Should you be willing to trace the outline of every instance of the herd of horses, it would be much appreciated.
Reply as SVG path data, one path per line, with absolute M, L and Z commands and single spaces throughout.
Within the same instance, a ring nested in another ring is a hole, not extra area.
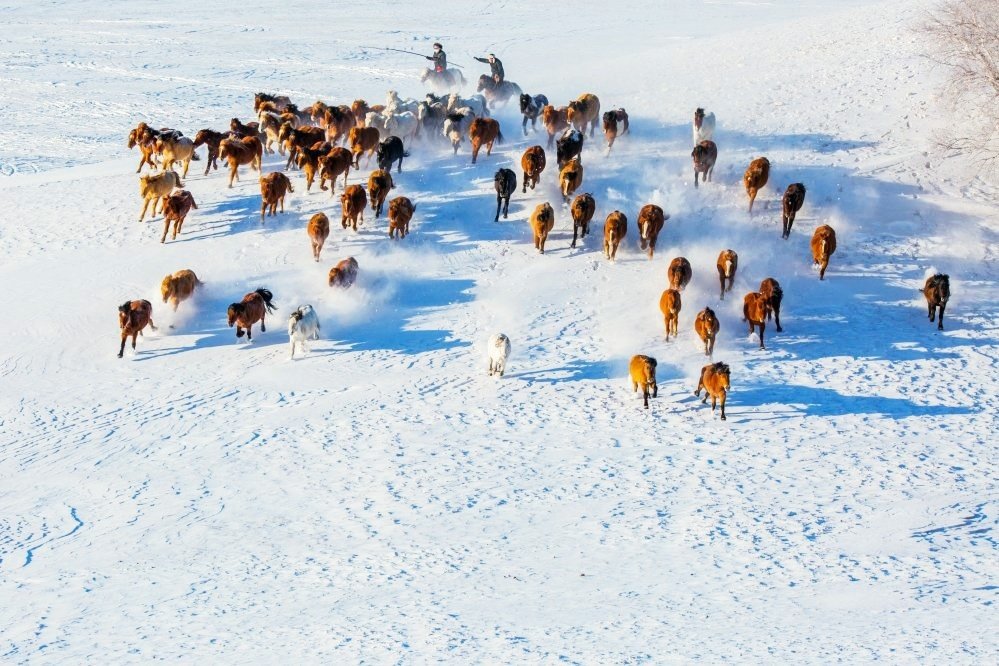
M 414 140 L 450 142 L 455 154 L 467 137 L 474 165 L 483 146 L 490 157 L 494 143 L 504 141 L 499 122 L 489 111 L 517 98 L 525 137 L 540 121 L 548 137 L 547 144 L 529 146 L 520 157 L 522 194 L 536 188 L 548 164 L 547 151 L 554 147 L 560 193 L 573 221 L 572 249 L 587 235 L 597 207 L 593 193 L 583 192 L 583 146 L 601 127 L 608 156 L 618 137 L 629 133 L 629 116 L 623 107 L 602 112 L 599 97 L 587 92 L 557 108 L 543 94 L 529 95 L 509 81 L 498 84 L 484 75 L 477 86 L 480 93 L 464 99 L 455 92 L 443 97 L 429 92 L 423 100 L 405 99 L 390 90 L 385 104 L 369 104 L 360 98 L 349 105 L 328 105 L 320 100 L 302 110 L 287 97 L 258 93 L 254 99 L 255 122 L 232 118 L 228 131 L 201 129 L 192 141 L 175 128 L 154 129 L 143 121 L 129 133 L 128 146 L 140 149 L 139 174 L 147 165 L 153 173 L 140 176 L 141 222 L 151 202 L 154 217 L 159 203 L 165 220 L 161 242 L 165 242 L 171 223 L 175 240 L 196 201 L 182 183 L 199 146 L 207 146 L 205 176 L 218 167 L 219 158 L 229 166 L 228 186 L 239 180 L 240 166 L 260 172 L 261 220 L 284 212 L 284 198 L 295 191 L 286 171 L 296 166 L 304 173 L 308 193 L 318 174 L 320 189 L 333 195 L 341 175 L 341 226 L 356 231 L 369 204 L 377 221 L 387 206 L 389 238 L 405 238 L 417 207 L 407 196 L 387 197 L 396 186 L 391 167 L 399 174 Z M 764 349 L 766 323 L 774 319 L 779 333 L 783 290 L 775 277 L 766 277 L 758 289 L 743 296 L 743 315 L 751 335 L 758 330 L 759 348 Z M 715 114 L 698 107 L 692 119 L 694 188 L 711 182 L 719 150 L 713 139 L 716 126 Z M 667 286 L 660 298 L 666 341 L 677 336 L 683 291 L 694 275 L 686 257 L 674 257 L 667 268 Z M 257 288 L 227 309 L 228 325 L 252 341 L 252 327 L 259 322 L 261 332 L 266 331 L 265 317 L 276 310 L 270 290 Z M 122 357 L 128 336 L 134 351 L 137 337 L 147 325 L 155 330 L 150 302 L 132 299 L 119 307 Z M 704 389 L 725 420 L 725 405 L 731 371 L 726 363 L 713 362 L 703 366 L 695 395 Z M 640 247 L 652 260 L 658 236 L 671 216 L 651 202 L 639 210 L 636 222 Z M 165 276 L 161 296 L 174 310 L 203 284 L 191 270 L 184 270 Z M 632 389 L 642 388 L 645 408 L 657 395 L 656 358 L 637 354 L 630 362 Z M 938 274 L 927 279 L 923 291 L 932 321 L 941 329 L 949 292 L 949 276 Z M 318 319 L 311 305 L 302 305 L 288 319 L 292 349 L 319 335 Z M 614 209 L 604 220 L 603 254 L 612 263 L 630 225 L 626 213 Z M 835 229 L 824 224 L 815 228 L 810 245 L 822 281 L 837 246 Z M 510 199 L 517 189 L 517 172 L 501 166 L 494 175 L 496 206 L 494 221 L 507 218 Z M 544 201 L 528 216 L 536 250 L 542 255 L 555 221 L 555 207 Z M 743 176 L 750 216 L 758 193 L 769 182 L 770 162 L 765 156 L 752 159 Z M 791 183 L 782 196 L 782 239 L 787 239 L 807 194 L 804 183 Z M 714 311 L 707 306 L 695 316 L 694 329 L 710 358 L 721 326 Z M 719 300 L 732 290 L 739 262 L 736 251 L 724 248 L 718 256 Z M 314 260 L 318 262 L 331 227 L 327 214 L 318 211 L 306 225 Z M 348 289 L 357 279 L 359 264 L 353 256 L 338 261 L 329 271 L 328 286 Z M 511 345 L 508 337 L 497 333 L 489 342 L 489 372 L 503 374 Z M 364 185 L 347 183 L 350 169 L 359 170 L 363 156 L 378 163 Z M 261 173 L 264 154 L 287 154 L 284 171 Z M 445 89 L 458 82 L 427 74 Z M 175 163 L 183 166 L 182 175 L 172 170 Z

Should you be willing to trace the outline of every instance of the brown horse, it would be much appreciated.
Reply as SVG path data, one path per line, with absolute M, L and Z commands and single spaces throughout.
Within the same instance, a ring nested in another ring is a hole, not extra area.
M 666 340 L 668 343 L 671 331 L 674 337 L 678 337 L 678 316 L 682 306 L 680 294 L 677 290 L 671 289 L 666 289 L 661 296 L 659 306 L 664 318 L 666 333 Z
M 140 163 L 135 173 L 140 173 L 144 165 L 148 164 L 151 169 L 155 169 L 156 167 L 153 157 L 156 152 L 154 131 L 144 123 L 140 122 L 138 127 L 130 131 L 128 139 L 128 148 L 131 149 L 138 146 L 140 153 Z
M 705 182 L 711 182 L 714 167 L 717 160 L 717 146 L 713 141 L 705 140 L 696 145 L 691 153 L 695 175 L 695 188 L 698 188 L 698 178 L 700 174 Z
M 315 214 L 311 217 L 307 227 L 307 233 L 310 239 L 315 261 L 319 262 L 322 249 L 324 244 L 330 233 L 330 228 L 328 216 L 323 211 Z
M 788 239 L 795 219 L 796 214 L 802 207 L 805 197 L 806 191 L 805 186 L 801 183 L 794 183 L 789 185 L 784 194 L 782 200 L 782 221 L 783 227 L 782 234 L 782 238 Z
M 570 210 L 573 221 L 573 229 L 574 233 L 571 247 L 575 249 L 578 237 L 585 238 L 589 231 L 589 224 L 595 213 L 595 200 L 591 193 L 584 193 L 576 196 L 571 205 Z
M 280 95 L 276 96 L 265 93 L 256 93 L 254 97 L 254 111 L 255 113 L 259 112 L 261 107 L 265 102 L 269 102 L 273 103 L 276 109 L 280 111 L 284 110 L 291 102 L 290 98 Z
M 759 292 L 767 302 L 767 316 L 768 322 L 773 317 L 775 321 L 777 332 L 783 332 L 779 317 L 783 293 L 782 288 L 776 279 L 769 277 L 763 280 L 760 285 Z
M 743 182 L 749 198 L 749 212 L 752 213 L 753 207 L 758 191 L 764 187 L 768 182 L 770 167 L 769 159 L 760 156 L 752 161 L 744 174 Z
M 569 127 L 568 116 L 568 107 L 564 106 L 557 108 L 549 104 L 542 107 L 542 122 L 548 134 L 547 148 L 550 149 L 553 147 L 556 135 L 561 135 L 562 132 Z
M 629 118 L 625 108 L 619 108 L 605 112 L 602 117 L 602 124 L 603 130 L 607 144 L 608 155 L 618 135 L 628 134 L 629 128 Z M 621 125 L 620 132 L 617 126 Z
M 605 220 L 604 237 L 604 250 L 606 258 L 616 262 L 616 252 L 621 241 L 625 236 L 627 232 L 627 218 L 621 211 L 615 210 L 609 214 Z
M 730 249 L 725 249 L 719 255 L 716 264 L 720 282 L 720 299 L 724 299 L 725 292 L 732 289 L 738 265 L 738 256 L 736 252 Z
M 180 190 L 162 198 L 162 209 L 164 216 L 164 228 L 161 243 L 164 243 L 171 223 L 173 221 L 173 230 L 172 241 L 176 239 L 190 210 L 198 208 L 192 194 L 186 190 Z
M 532 213 L 530 219 L 530 223 L 533 233 L 535 248 L 539 250 L 540 254 L 544 254 L 544 246 L 548 235 L 554 225 L 554 210 L 548 202 L 538 205 Z
M 236 326 L 236 337 L 241 338 L 245 331 L 248 341 L 252 341 L 252 325 L 259 320 L 261 332 L 266 332 L 265 321 L 266 314 L 272 313 L 276 307 L 272 302 L 273 294 L 267 289 L 260 288 L 252 292 L 247 293 L 239 303 L 232 303 L 228 308 L 227 314 L 229 327 Z
M 656 374 L 657 362 L 655 358 L 643 355 L 636 355 L 631 358 L 629 369 L 630 379 L 635 393 L 641 385 L 643 393 L 644 408 L 649 409 L 649 398 L 651 392 L 651 397 L 656 398 L 658 394 L 658 388 L 656 378 Z
M 328 153 L 330 146 L 329 142 L 321 142 L 309 147 L 300 148 L 296 159 L 297 165 L 303 172 L 306 178 L 307 192 L 310 192 L 316 176 L 320 169 L 320 162 Z
M 290 179 L 283 173 L 279 172 L 273 172 L 260 178 L 261 200 L 261 223 L 264 224 L 265 212 L 270 216 L 275 216 L 279 203 L 281 212 L 284 213 L 284 200 L 287 192 L 294 192 Z
M 368 157 L 367 164 L 370 164 L 371 157 L 375 154 L 379 146 L 379 130 L 374 127 L 352 127 L 348 134 L 348 142 L 351 152 L 354 156 L 354 162 L 352 166 L 356 169 L 359 169 L 359 160 L 362 154 L 368 153 Z
M 249 164 L 254 170 L 261 172 L 262 144 L 257 136 L 249 136 L 238 139 L 223 139 L 220 144 L 219 157 L 228 161 L 230 172 L 229 182 L 228 186 L 231 188 L 234 180 L 239 180 L 238 173 L 239 166 Z
M 230 130 L 239 135 L 240 138 L 252 137 L 256 137 L 263 142 L 262 132 L 258 121 L 253 121 L 244 124 L 237 118 L 232 118 L 230 122 Z
M 939 310 L 938 330 L 943 330 L 943 319 L 946 306 L 950 296 L 949 281 L 949 276 L 945 274 L 938 274 L 928 277 L 924 285 L 923 294 L 927 301 L 929 321 L 934 322 L 937 309 Z
M 696 315 L 694 325 L 695 331 L 704 344 L 705 355 L 711 356 L 713 353 L 713 349 L 720 325 L 714 311 L 707 307 Z
M 749 334 L 752 335 L 755 328 L 759 328 L 760 349 L 765 349 L 764 340 L 765 325 L 768 311 L 766 298 L 758 292 L 749 292 L 744 298 L 744 305 L 743 309 L 744 321 L 748 321 L 749 325 Z
M 684 257 L 676 257 L 671 262 L 668 268 L 667 275 L 670 287 L 679 291 L 683 291 L 692 278 L 692 269 L 689 261 Z
M 521 163 L 524 175 L 523 180 L 523 188 L 522 192 L 526 193 L 528 186 L 533 190 L 539 181 L 540 177 L 546 166 L 546 156 L 543 148 L 539 144 L 526 149 L 522 156 Z
M 658 236 L 669 216 L 664 214 L 663 209 L 657 205 L 653 204 L 647 204 L 640 210 L 637 223 L 640 236 L 640 244 L 642 251 L 648 247 L 648 258 L 652 260 Z
M 193 271 L 188 269 L 183 269 L 166 276 L 161 283 L 161 294 L 163 303 L 168 303 L 172 306 L 173 312 L 177 310 L 179 303 L 189 298 L 194 292 L 196 287 L 200 287 L 204 285 L 197 277 Z
M 228 132 L 219 132 L 206 128 L 197 132 L 194 141 L 195 148 L 205 145 L 207 146 L 207 161 L 204 175 L 208 176 L 210 169 L 218 169 L 217 161 L 219 156 L 220 144 L 223 139 L 231 137 Z
M 567 122 L 576 129 L 585 134 L 587 124 L 589 123 L 590 127 L 590 136 L 593 137 L 600 118 L 600 101 L 595 95 L 588 93 L 584 93 L 575 100 L 569 102 L 567 112 Z
M 333 107 L 327 107 L 324 112 L 323 119 L 326 129 L 326 138 L 331 144 L 335 145 L 348 135 L 351 128 L 357 125 L 357 121 L 350 107 L 343 105 Z
M 358 269 L 358 263 L 354 257 L 349 257 L 337 263 L 330 271 L 328 277 L 328 285 L 331 287 L 337 286 L 346 289 L 353 285 L 356 280 Z
M 133 352 L 136 348 L 136 338 L 148 324 L 153 331 L 157 330 L 152 320 L 152 304 L 147 300 L 135 300 L 126 302 L 119 307 L 119 323 L 121 331 L 121 344 L 118 357 L 122 359 L 127 338 L 131 335 Z
M 363 215 L 364 209 L 367 204 L 367 197 L 364 188 L 360 185 L 354 184 L 345 188 L 341 196 L 342 216 L 341 225 L 345 230 L 349 223 L 354 231 L 357 231 L 358 219 L 363 223 Z
M 343 174 L 343 187 L 347 188 L 347 178 L 354 158 L 348 149 L 341 147 L 334 147 L 326 155 L 319 157 L 320 190 L 326 190 L 326 180 L 330 183 L 329 189 L 332 198 L 335 192 L 335 182 L 337 177 Z
M 570 198 L 581 185 L 584 171 L 582 165 L 577 157 L 565 164 L 561 169 L 559 176 L 560 188 L 562 192 L 564 201 L 568 203 Z
M 836 235 L 834 230 L 828 225 L 822 225 L 815 230 L 810 244 L 813 257 L 813 264 L 820 265 L 820 280 L 824 280 L 824 275 L 828 266 L 831 255 L 836 251 Z
M 699 397 L 701 389 L 705 389 L 705 395 L 701 404 L 705 403 L 710 395 L 712 403 L 712 412 L 714 412 L 717 402 L 720 401 L 721 411 L 721 420 L 726 420 L 725 411 L 725 406 L 728 390 L 730 390 L 730 371 L 729 366 L 721 362 L 703 366 L 697 388 L 694 393 L 695 397 Z
M 481 146 L 485 145 L 487 150 L 487 156 L 490 156 L 494 142 L 503 143 L 503 138 L 498 121 L 492 118 L 477 117 L 473 119 L 469 127 L 468 133 L 472 149 L 472 164 L 476 163 L 477 157 Z
M 375 213 L 376 220 L 381 214 L 389 191 L 395 187 L 392 177 L 389 171 L 382 169 L 374 170 L 369 176 L 368 183 L 368 197 L 372 209 Z
M 326 133 L 322 128 L 310 126 L 294 127 L 290 122 L 285 122 L 281 127 L 278 135 L 279 141 L 283 143 L 289 152 L 285 170 L 289 169 L 293 163 L 297 163 L 298 154 L 301 149 L 311 147 L 326 140 Z
M 390 238 L 394 239 L 397 232 L 400 239 L 405 237 L 409 232 L 409 224 L 417 206 L 407 197 L 403 196 L 399 196 L 390 201 L 388 210 L 389 228 L 389 234 Z
M 152 214 L 155 217 L 158 203 L 172 192 L 174 188 L 184 187 L 179 175 L 172 171 L 165 171 L 158 174 L 140 176 L 140 195 L 145 202 L 140 213 L 140 223 L 144 218 L 151 201 L 153 205 Z

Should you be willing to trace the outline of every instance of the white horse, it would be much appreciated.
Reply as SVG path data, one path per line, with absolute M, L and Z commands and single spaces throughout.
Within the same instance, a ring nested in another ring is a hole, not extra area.
M 397 136 L 401 138 L 407 143 L 416 136 L 419 126 L 419 122 L 415 114 L 409 111 L 389 113 L 386 109 L 385 130 L 388 134 Z
M 511 351 L 511 344 L 509 339 L 505 334 L 497 333 L 490 337 L 487 345 L 489 366 L 489 376 L 497 373 L 502 377 L 505 371 L 505 367 L 507 359 Z
M 306 340 L 319 340 L 320 324 L 317 315 L 311 305 L 302 305 L 290 315 L 288 326 L 288 332 L 290 340 L 291 358 L 294 359 L 296 342 L 300 345 L 303 352 L 308 352 Z
M 716 126 L 715 114 L 711 112 L 706 115 L 703 108 L 696 108 L 692 125 L 693 146 L 697 146 L 702 141 L 711 140 Z
M 480 93 L 467 98 L 462 98 L 456 93 L 452 93 L 447 100 L 447 111 L 450 113 L 459 112 L 460 107 L 469 107 L 477 117 L 488 117 L 489 115 L 486 100 Z

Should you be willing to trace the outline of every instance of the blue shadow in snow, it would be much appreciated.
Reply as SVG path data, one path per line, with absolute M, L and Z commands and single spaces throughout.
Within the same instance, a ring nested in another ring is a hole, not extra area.
M 933 405 L 920 405 L 904 399 L 873 396 L 844 395 L 833 389 L 799 385 L 775 385 L 764 386 L 735 387 L 725 407 L 735 416 L 744 406 L 778 403 L 793 407 L 796 411 L 785 414 L 774 415 L 769 418 L 791 418 L 803 414 L 813 416 L 838 416 L 862 414 L 873 414 L 895 419 L 915 417 L 958 415 L 976 413 L 973 409 L 961 406 Z

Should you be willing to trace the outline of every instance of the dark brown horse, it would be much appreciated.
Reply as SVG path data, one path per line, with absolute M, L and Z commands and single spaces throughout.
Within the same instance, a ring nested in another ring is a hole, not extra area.
M 710 182 L 712 177 L 713 171 L 717 158 L 717 146 L 713 141 L 705 140 L 696 145 L 691 153 L 695 175 L 695 188 L 698 187 L 698 177 L 700 174 L 705 182 Z
M 218 169 L 217 161 L 219 156 L 220 146 L 222 140 L 230 137 L 230 132 L 220 132 L 205 128 L 197 132 L 194 141 L 194 148 L 206 145 L 208 154 L 205 173 L 206 177 L 209 173 L 210 169 Z
M 131 335 L 132 341 L 132 349 L 135 350 L 137 337 L 148 324 L 153 331 L 157 330 L 152 320 L 152 306 L 149 300 L 139 300 L 127 301 L 119 307 L 119 321 L 121 332 L 121 344 L 118 357 L 122 359 L 127 338 Z
M 258 321 L 260 322 L 261 332 L 266 332 L 265 321 L 266 314 L 272 313 L 276 307 L 272 302 L 273 295 L 269 290 L 261 288 L 245 295 L 241 302 L 231 304 L 227 310 L 229 328 L 235 325 L 237 338 L 241 338 L 245 331 L 248 341 L 252 341 L 252 325 Z
M 780 321 L 780 311 L 783 295 L 782 289 L 778 281 L 771 277 L 763 279 L 758 292 L 767 300 L 767 319 L 774 318 L 777 332 L 783 331 Z
M 935 274 L 926 280 L 923 290 L 923 294 L 927 301 L 929 321 L 934 322 L 937 309 L 939 310 L 938 330 L 943 330 L 943 319 L 946 306 L 950 296 L 949 281 L 949 276 L 945 274 Z
M 782 221 L 783 225 L 782 238 L 788 239 L 795 219 L 796 214 L 802 207 L 805 197 L 806 191 L 805 186 L 801 183 L 794 183 L 789 185 L 784 194 L 782 200 Z
M 573 219 L 574 233 L 573 239 L 571 247 L 576 248 L 577 238 L 585 238 L 589 231 L 589 224 L 595 213 L 595 200 L 591 193 L 584 193 L 576 196 L 570 207 L 570 211 Z

